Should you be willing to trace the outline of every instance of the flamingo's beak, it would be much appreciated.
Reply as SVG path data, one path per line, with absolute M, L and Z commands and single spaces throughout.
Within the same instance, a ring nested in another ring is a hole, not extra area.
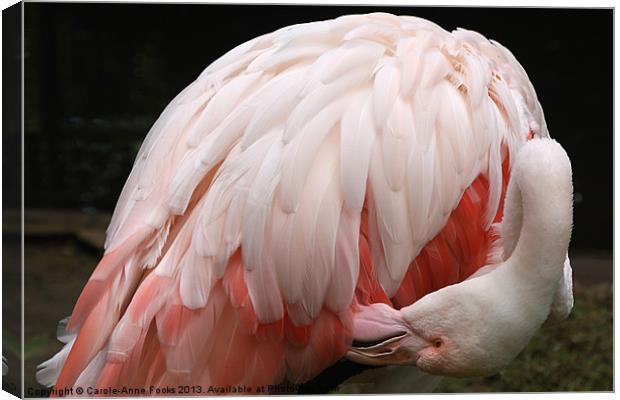
M 348 360 L 367 365 L 415 365 L 419 351 L 431 345 L 428 341 L 413 333 L 408 325 L 404 320 L 400 311 L 383 304 L 379 303 L 368 306 L 363 306 L 361 310 L 356 316 L 353 331 L 353 342 L 347 355 Z

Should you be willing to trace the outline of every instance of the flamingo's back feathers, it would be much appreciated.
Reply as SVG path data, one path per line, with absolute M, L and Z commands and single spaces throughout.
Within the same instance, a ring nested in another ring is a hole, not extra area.
M 542 112 L 526 75 L 507 50 L 475 33 L 458 29 L 452 35 L 426 20 L 376 13 L 284 28 L 241 45 L 214 62 L 166 108 L 146 138 L 118 202 L 107 236 L 106 253 L 78 301 L 69 328 L 78 334 L 64 363 L 66 352 L 44 365 L 44 383 L 68 386 L 81 382 L 115 385 L 126 381 L 136 385 L 159 385 L 178 382 L 261 385 L 308 380 L 346 353 L 356 306 L 376 302 L 402 307 L 441 287 L 465 279 L 485 263 L 492 243 L 490 225 L 502 216 L 502 201 L 512 156 L 525 141 L 528 130 L 547 135 Z

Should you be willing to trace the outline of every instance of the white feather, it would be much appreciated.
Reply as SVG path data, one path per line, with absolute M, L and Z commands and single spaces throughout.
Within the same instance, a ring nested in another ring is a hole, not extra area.
M 383 167 L 387 182 L 391 190 L 398 191 L 403 187 L 406 170 L 407 161 L 413 141 L 415 137 L 414 128 L 414 121 L 410 105 L 399 97 L 396 101 L 390 115 L 390 117 L 381 136 Z
M 433 200 L 433 189 L 435 185 L 435 164 L 436 160 L 435 153 L 435 139 L 433 135 L 428 151 L 424 152 L 422 146 L 417 143 L 412 144 L 407 170 L 408 185 L 407 188 L 409 211 L 409 219 L 412 230 L 412 234 L 414 242 L 419 244 L 425 241 L 432 226 L 436 223 L 434 216 L 430 214 L 431 204 Z
M 322 44 L 314 44 L 312 45 L 300 46 L 281 48 L 275 48 L 258 56 L 251 62 L 247 68 L 247 72 L 255 72 L 260 71 L 277 73 L 297 64 L 310 62 L 329 48 Z
M 270 237 L 271 253 L 273 257 L 274 268 L 276 272 L 277 281 L 283 297 L 287 305 L 299 304 L 302 288 L 303 280 L 299 275 L 303 274 L 305 270 L 296 271 L 291 267 L 290 256 L 294 250 L 292 248 L 292 239 L 295 214 L 284 212 L 276 195 L 272 212 L 270 224 L 271 231 Z M 303 322 L 300 318 L 293 322 L 299 325 L 307 324 L 309 319 L 305 316 Z
M 281 320 L 284 315 L 284 306 L 281 293 L 280 288 L 276 274 L 277 272 L 270 253 L 263 254 L 261 264 L 254 269 L 245 271 L 245 278 L 249 295 L 255 311 L 257 318 L 260 323 L 267 324 Z M 269 243 L 266 243 L 267 248 L 271 247 Z
M 68 333 L 66 330 L 68 324 L 71 317 L 67 317 L 61 320 L 60 320 L 57 327 L 57 331 L 56 336 L 58 340 L 62 343 L 66 344 L 76 337 L 76 333 Z
M 75 336 L 57 353 L 51 358 L 42 363 L 37 366 L 36 377 L 37 382 L 44 386 L 49 387 L 54 386 L 75 341 Z
M 294 213 L 299 203 L 308 173 L 319 147 L 331 129 L 339 120 L 347 104 L 347 98 L 345 97 L 326 106 L 307 123 L 295 138 L 285 148 L 281 179 L 279 187 L 279 194 L 283 209 L 286 213 Z
M 366 184 L 371 154 L 376 134 L 374 122 L 372 118 L 371 96 L 364 92 L 360 95 L 355 97 L 343 115 L 341 123 L 340 148 L 340 164 L 341 182 L 345 205 L 353 212 L 359 212 L 362 207 L 366 190 Z
M 288 119 L 285 126 L 285 132 L 283 138 L 285 143 L 291 142 L 295 136 L 297 136 L 308 122 L 331 103 L 340 101 L 347 95 L 350 90 L 362 88 L 369 79 L 372 68 L 365 65 L 350 72 L 339 79 L 328 84 L 319 86 L 305 97 L 298 103 Z
M 370 168 L 370 181 L 376 210 L 377 226 L 385 254 L 386 266 L 392 280 L 400 282 L 412 258 L 413 244 L 412 234 L 408 219 L 402 217 L 408 213 L 406 196 L 404 191 L 392 191 L 389 187 L 383 169 L 383 163 L 380 146 L 374 145 Z
M 432 206 L 436 206 L 435 211 L 440 213 L 444 219 L 448 218 L 450 213 L 454 209 L 461 194 L 460 183 L 461 178 L 458 174 L 454 153 L 451 142 L 452 138 L 442 134 L 445 132 L 437 132 L 437 150 L 435 154 L 436 158 L 435 164 L 437 175 L 435 179 L 435 191 Z
M 189 135 L 187 142 L 189 147 L 196 147 L 203 137 L 208 134 L 220 124 L 243 99 L 249 88 L 259 80 L 263 76 L 262 72 L 257 72 L 243 75 L 233 78 L 220 89 L 218 91 L 213 98 L 205 108 Z
M 422 151 L 427 151 L 430 144 L 431 137 L 435 134 L 435 123 L 439 107 L 443 99 L 442 99 L 438 90 L 433 90 L 433 88 L 426 88 L 424 89 L 419 89 L 415 94 L 413 98 L 413 111 L 415 127 L 415 132 L 417 141 L 422 147 Z
M 451 64 L 444 54 L 438 49 L 429 49 L 424 53 L 422 78 L 420 80 L 420 85 L 422 88 L 426 88 L 436 84 L 443 80 L 446 76 L 453 68 Z
M 222 160 L 241 136 L 257 107 L 244 103 L 230 114 L 208 138 L 213 138 L 213 140 L 200 146 L 199 160 L 203 164 L 208 166 L 213 165 Z
M 190 309 L 198 309 L 206 306 L 210 294 L 214 284 L 219 277 L 210 257 L 201 257 L 191 248 L 183 261 L 179 282 L 179 295 L 184 305 Z
M 360 69 L 365 70 L 372 69 L 385 50 L 384 47 L 377 44 L 354 41 L 347 41 L 340 46 L 326 52 L 319 57 L 310 67 L 305 78 L 305 83 L 299 95 L 300 98 L 303 98 L 323 85 L 329 84 L 338 79 L 345 77 L 356 69 Z
M 506 83 L 500 78 L 494 79 L 491 87 L 497 96 L 496 99 L 499 103 L 500 110 L 504 112 L 506 122 L 514 134 L 520 133 L 517 107 L 513 97 Z
M 336 174 L 338 164 L 339 142 L 337 131 L 333 130 L 323 143 L 317 154 L 316 159 L 310 172 L 306 183 L 303 196 L 296 213 L 295 224 L 293 231 L 293 245 L 291 251 L 295 251 L 289 256 L 292 263 L 291 268 L 298 268 L 303 272 L 302 306 L 310 318 L 317 318 L 323 306 L 330 279 L 334 271 L 334 259 L 315 256 L 320 254 L 329 255 L 333 254 L 337 225 L 336 218 L 330 221 L 324 219 L 321 206 L 325 203 L 332 203 L 330 215 L 334 213 L 333 208 L 337 208 L 341 201 L 337 190 L 331 184 L 331 177 Z M 307 250 L 305 254 L 293 250 L 303 248 Z
M 398 42 L 395 55 L 402 65 L 401 74 L 402 72 L 400 92 L 404 95 L 407 96 L 411 95 L 413 88 L 417 87 L 417 83 L 421 74 L 421 69 L 420 65 L 423 54 L 420 47 L 420 42 L 424 41 L 421 39 L 411 37 L 401 38 Z
M 400 30 L 394 26 L 381 23 L 369 23 L 357 27 L 346 34 L 343 39 L 345 40 L 351 40 L 362 39 L 377 42 L 388 47 L 394 46 L 394 44 L 402 34 Z
M 326 295 L 325 303 L 327 307 L 336 312 L 343 310 L 351 303 L 357 283 L 359 274 L 359 247 L 360 215 L 356 213 L 352 213 L 348 208 L 342 207 L 338 221 L 338 225 L 335 242 L 335 259 L 334 259 L 336 271 L 332 275 Z
M 323 84 L 328 84 L 341 77 L 347 74 L 352 70 L 356 69 L 361 66 L 374 69 L 375 64 L 385 51 L 385 47 L 379 44 L 363 40 L 351 40 L 343 43 L 341 47 L 333 51 L 333 56 L 329 61 L 329 68 L 322 70 L 319 79 Z
M 390 114 L 398 96 L 400 85 L 400 71 L 395 62 L 385 62 L 375 75 L 373 87 L 373 112 L 375 127 L 379 130 L 383 129 L 384 125 Z
M 488 205 L 485 211 L 485 227 L 489 227 L 493 221 L 497 212 L 499 205 L 502 187 L 502 171 L 501 148 L 501 142 L 496 138 L 492 140 L 490 147 L 487 167 L 488 167 L 487 173 L 489 178 L 489 186 Z M 496 123 L 493 125 L 499 129 L 499 124 Z
M 457 182 L 459 190 L 462 193 L 482 171 L 477 168 L 477 150 L 474 146 L 475 142 L 471 119 L 471 110 L 461 92 L 452 86 L 444 83 L 444 100 L 438 116 L 438 125 L 442 131 L 440 135 L 445 138 L 450 137 L 450 142 L 454 158 L 457 175 Z
M 295 106 L 295 99 L 303 84 L 305 75 L 307 71 L 306 67 L 293 72 L 285 74 L 281 77 L 277 77 L 265 86 L 255 97 L 261 100 L 259 106 L 248 124 L 241 142 L 242 149 L 246 149 L 250 145 L 255 142 L 258 138 L 278 125 L 283 124 L 286 119 Z
M 486 62 L 468 52 L 464 52 L 464 64 L 466 69 L 466 73 L 468 97 L 471 105 L 475 107 L 482 101 L 483 95 L 485 95 L 485 89 L 491 81 L 491 72 Z
M 265 246 L 264 242 L 267 223 L 270 216 L 273 203 L 274 194 L 279 181 L 282 159 L 283 145 L 280 140 L 274 140 L 259 169 L 256 178 L 250 187 L 247 200 L 248 204 L 245 210 L 243 220 L 243 237 L 242 241 L 244 266 L 247 270 L 253 270 L 257 263 L 262 263 Z

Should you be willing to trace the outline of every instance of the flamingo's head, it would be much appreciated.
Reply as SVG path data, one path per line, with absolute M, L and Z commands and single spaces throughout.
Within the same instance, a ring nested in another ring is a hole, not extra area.
M 474 376 L 487 376 L 498 372 L 507 366 L 527 344 L 544 320 L 545 314 L 537 310 L 532 313 L 528 313 L 528 308 L 514 303 L 515 298 L 509 292 L 511 287 L 502 287 L 498 280 L 483 276 L 478 278 L 448 287 L 423 298 L 413 305 L 402 309 L 401 313 L 405 322 L 416 336 L 422 340 L 412 340 L 416 366 L 429 373 L 436 375 L 463 377 Z M 421 343 L 422 349 L 414 348 Z M 495 274 L 506 272 L 497 270 Z
M 435 375 L 462 377 L 486 376 L 499 372 L 522 350 L 543 321 L 534 316 L 515 316 L 523 310 L 501 301 L 488 301 L 493 297 L 501 299 L 497 292 L 502 289 L 486 284 L 484 276 L 439 290 L 428 295 L 412 305 L 397 311 L 382 303 L 362 308 L 355 321 L 354 334 L 355 340 L 348 357 L 357 362 L 374 365 L 385 365 L 402 364 L 415 365 L 423 371 Z

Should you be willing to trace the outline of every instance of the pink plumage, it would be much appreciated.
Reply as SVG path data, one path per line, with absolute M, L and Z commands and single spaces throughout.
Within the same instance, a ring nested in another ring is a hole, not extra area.
M 379 303 L 391 307 L 395 321 L 401 321 L 400 312 L 430 294 L 461 283 L 488 264 L 495 263 L 506 193 L 514 160 L 530 138 L 548 136 L 540 105 L 523 69 L 506 49 L 473 32 L 460 30 L 450 33 L 423 19 L 376 13 L 284 28 L 242 44 L 211 65 L 166 108 L 146 138 L 116 208 L 107 236 L 106 252 L 80 296 L 66 331 L 77 336 L 55 363 L 43 363 L 39 381 L 60 388 L 82 385 L 143 387 L 173 385 L 246 385 L 253 388 L 287 381 L 302 384 L 351 352 L 356 329 L 356 315 L 364 308 L 364 318 L 384 318 L 372 311 Z M 357 360 L 376 356 L 361 348 Z M 394 328 L 381 322 L 378 326 L 393 335 Z

